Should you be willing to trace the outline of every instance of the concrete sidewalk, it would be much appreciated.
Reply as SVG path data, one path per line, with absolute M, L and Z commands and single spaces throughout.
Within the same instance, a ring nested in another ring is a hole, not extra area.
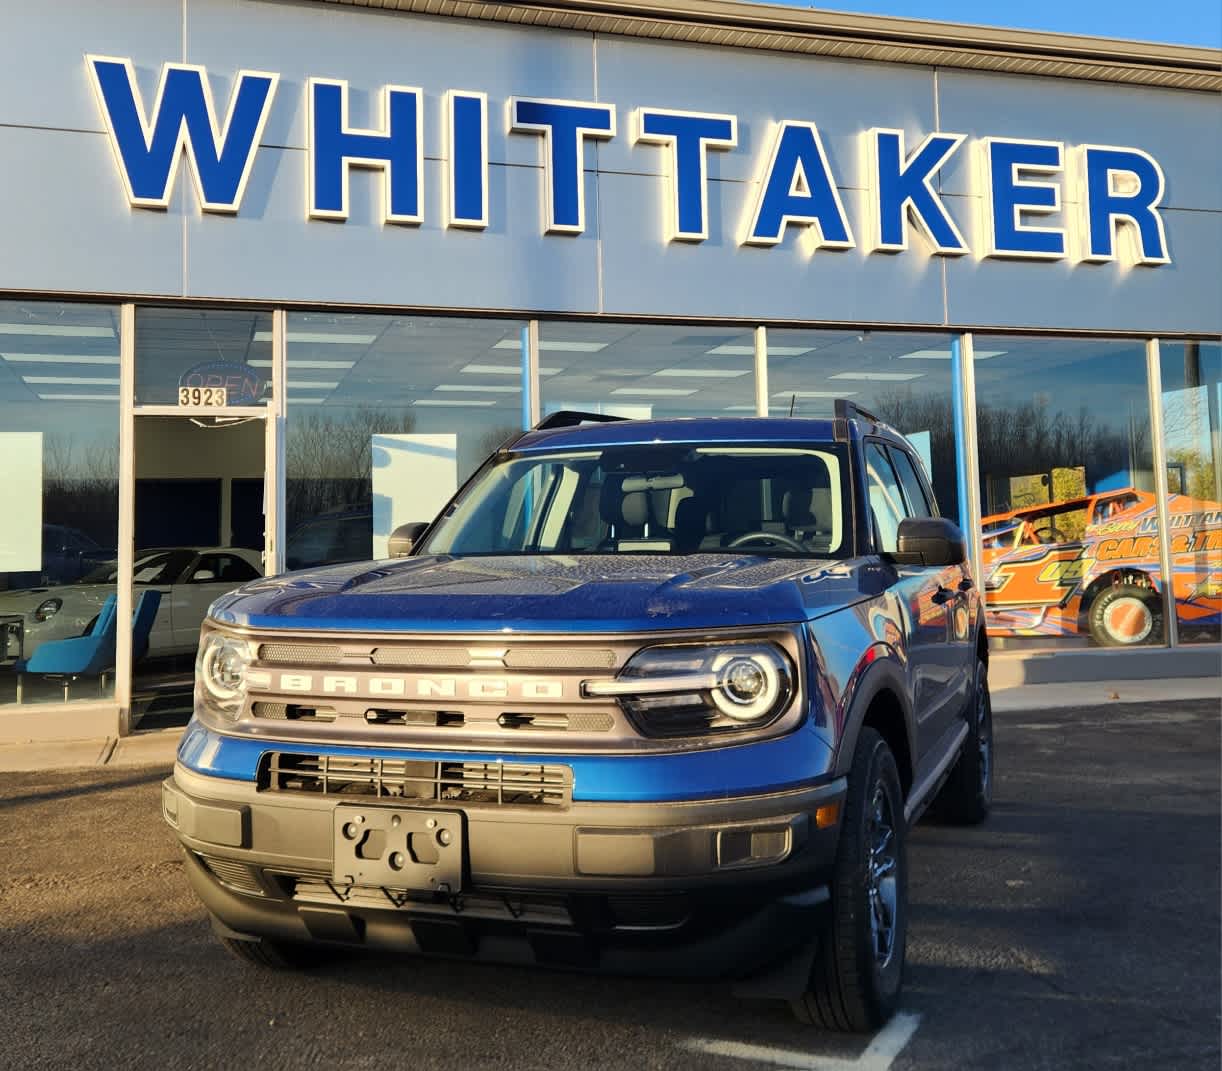
M 1031 684 L 995 690 L 993 694 L 993 711 L 1003 715 L 1016 712 L 1044 711 L 1074 707 L 1103 707 L 1114 704 L 1151 703 L 1166 707 L 1182 701 L 1208 699 L 1216 700 L 1222 710 L 1222 678 L 1185 678 L 1137 681 L 1133 680 L 1063 684 Z M 182 729 L 174 728 L 139 733 L 123 738 L 109 738 L 0 745 L 0 773 L 95 766 L 126 767 L 172 767 Z

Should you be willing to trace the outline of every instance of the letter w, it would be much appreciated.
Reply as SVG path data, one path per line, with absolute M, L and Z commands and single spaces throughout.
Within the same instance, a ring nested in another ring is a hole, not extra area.
M 224 124 L 219 126 L 205 68 L 193 65 L 170 63 L 164 64 L 150 120 L 145 109 L 131 60 L 88 55 L 87 63 L 131 206 L 166 209 L 183 150 L 187 153 L 202 209 L 212 212 L 237 213 L 280 75 L 266 72 L 239 71 Z

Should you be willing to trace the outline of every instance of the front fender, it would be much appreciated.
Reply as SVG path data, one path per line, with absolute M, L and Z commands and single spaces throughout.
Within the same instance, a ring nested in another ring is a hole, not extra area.
M 889 692 L 893 698 L 902 718 L 904 735 L 907 745 L 907 756 L 895 755 L 897 764 L 908 763 L 908 770 L 901 771 L 902 779 L 910 783 L 913 772 L 913 758 L 916 754 L 913 710 L 910 699 L 906 668 L 889 648 L 879 643 L 862 659 L 865 663 L 858 673 L 842 722 L 843 727 L 835 748 L 833 766 L 836 776 L 846 776 L 851 768 L 858 737 L 868 712 L 880 693 Z

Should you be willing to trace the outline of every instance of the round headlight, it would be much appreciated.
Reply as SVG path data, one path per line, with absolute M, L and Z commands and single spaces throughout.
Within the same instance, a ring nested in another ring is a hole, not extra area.
M 719 655 L 714 661 L 712 668 L 717 677 L 718 684 L 711 691 L 713 702 L 721 713 L 735 721 L 752 721 L 776 712 L 779 701 L 788 694 L 790 685 L 788 669 L 781 655 L 770 648 L 763 646 L 739 653 L 730 652 Z
M 251 661 L 248 646 L 243 642 L 213 633 L 203 640 L 197 662 L 197 678 L 204 690 L 206 700 L 211 707 L 227 714 L 236 715 L 240 709 L 245 691 L 245 673 Z
M 36 622 L 44 622 L 58 613 L 61 609 L 64 601 L 56 596 L 42 601 L 35 610 L 33 616 Z

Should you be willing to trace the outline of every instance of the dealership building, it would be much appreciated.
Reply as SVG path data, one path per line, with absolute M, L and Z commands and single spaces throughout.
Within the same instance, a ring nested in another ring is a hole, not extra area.
M 198 627 L 212 597 L 258 574 L 384 555 L 394 526 L 431 518 L 480 463 L 513 433 L 565 408 L 632 417 L 829 415 L 843 397 L 905 432 L 924 458 L 943 513 L 963 526 L 987 594 L 999 679 L 1095 679 L 1217 672 L 1222 611 L 1222 52 L 1212 50 L 705 0 L 134 0 L 120 5 L 71 0 L 9 12 L 0 77 L 0 440 L 6 503 L 0 518 L 0 740 L 112 735 L 182 714 Z

